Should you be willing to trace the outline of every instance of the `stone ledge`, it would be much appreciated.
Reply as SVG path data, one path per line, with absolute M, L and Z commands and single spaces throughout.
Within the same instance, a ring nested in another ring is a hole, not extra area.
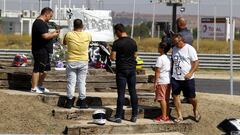
M 79 121 L 79 124 L 70 125 L 66 127 L 66 133 L 69 134 L 82 134 L 86 135 L 89 134 L 135 134 L 152 133 L 171 132 L 179 132 L 184 133 L 188 132 L 192 130 L 193 121 L 189 120 L 186 120 L 181 123 L 175 124 L 177 123 L 169 122 L 154 122 L 153 120 L 147 119 L 138 119 L 136 124 L 125 120 L 120 123 L 120 124 L 107 121 L 105 125 L 102 125 L 104 126 L 94 124 L 90 121 Z

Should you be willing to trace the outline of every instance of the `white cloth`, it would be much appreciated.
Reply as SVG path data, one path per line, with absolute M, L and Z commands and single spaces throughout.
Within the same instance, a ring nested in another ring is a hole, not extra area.
M 182 48 L 173 47 L 172 57 L 173 59 L 173 72 L 172 77 L 176 79 L 177 80 L 185 80 L 184 77 L 191 69 L 192 65 L 191 63 L 194 61 L 198 60 L 198 57 L 196 51 L 191 45 L 187 44 L 184 44 L 186 45 Z M 189 79 L 193 79 L 194 77 L 194 73 L 193 76 Z
M 158 80 L 158 84 L 169 84 L 170 82 L 171 73 L 170 75 L 171 69 L 171 59 L 166 55 L 164 54 L 158 57 L 158 58 L 155 66 L 160 69 L 160 76 Z

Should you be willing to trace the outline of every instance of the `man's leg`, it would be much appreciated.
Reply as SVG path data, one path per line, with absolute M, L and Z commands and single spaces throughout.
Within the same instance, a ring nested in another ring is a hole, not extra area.
M 38 84 L 39 78 L 39 72 L 33 72 L 32 75 L 32 89 L 31 87 L 32 90 L 36 88 Z
M 183 118 L 182 115 L 181 110 L 181 106 L 180 95 L 173 95 L 174 102 L 176 110 L 178 117 L 179 118 Z
M 88 63 L 82 63 L 79 65 L 79 69 L 77 69 L 77 83 L 79 91 L 80 104 L 80 108 L 88 108 L 88 106 L 86 100 L 86 80 L 88 67 Z
M 43 86 L 43 82 L 45 79 L 47 75 L 47 71 L 42 72 L 44 73 L 39 73 L 39 75 L 38 86 Z
M 196 98 L 195 85 L 195 79 L 190 79 L 192 80 L 187 80 L 184 85 L 185 87 L 184 91 L 183 91 L 185 94 L 186 95 L 189 97 L 189 101 L 192 105 L 193 107 L 193 111 L 195 119 L 197 122 L 201 119 L 200 113 L 198 111 L 198 103 Z
M 117 87 L 117 95 L 118 93 L 117 102 L 117 106 L 116 115 L 115 117 L 117 118 L 121 118 L 122 120 L 123 111 L 123 107 L 125 100 L 125 95 L 126 83 L 127 79 L 126 81 L 126 75 L 124 73 L 120 72 L 121 73 L 117 73 L 116 77 Z
M 66 70 L 67 76 L 67 95 L 68 99 L 72 99 L 74 96 L 75 91 L 76 79 L 76 75 L 77 77 L 76 72 L 77 72 L 76 69 L 71 68 L 70 64 L 67 64 Z
M 132 109 L 132 117 L 131 122 L 133 118 L 134 119 L 133 122 L 136 122 L 136 118 L 138 114 L 138 100 L 136 92 L 136 74 L 135 70 L 133 70 L 129 72 L 127 81 L 128 85 L 128 88 L 130 96 Z
M 183 119 L 181 111 L 181 106 L 180 95 L 182 87 L 182 81 L 176 80 L 175 78 L 171 78 L 172 91 L 173 101 L 174 99 L 175 108 L 177 112 L 178 118 L 174 121 L 179 122 L 183 120 Z
M 67 84 L 67 101 L 65 105 L 65 108 L 71 109 L 72 105 L 73 107 L 74 101 L 74 97 L 73 99 L 75 91 L 76 77 L 76 69 L 72 69 L 69 63 L 68 63 L 66 68 Z
M 194 116 L 196 116 L 198 110 L 197 109 L 197 99 L 195 98 L 189 98 L 189 100 L 193 107 Z

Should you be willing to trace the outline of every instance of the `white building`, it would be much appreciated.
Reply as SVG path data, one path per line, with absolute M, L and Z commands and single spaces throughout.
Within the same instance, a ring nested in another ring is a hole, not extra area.
M 20 11 L 5 11 L 0 13 L 1 16 L 0 17 L 1 23 L 0 32 L 2 32 L 6 34 L 19 34 L 21 35 L 26 34 L 31 35 L 31 31 L 32 25 L 34 21 L 39 15 L 40 14 L 39 11 L 33 10 L 24 10 Z M 59 7 L 55 6 L 54 13 L 55 13 L 52 21 L 61 26 L 68 26 L 67 15 L 66 10 L 67 12 L 67 9 L 65 5 L 64 8 L 61 8 L 60 12 L 58 12 L 58 8 Z

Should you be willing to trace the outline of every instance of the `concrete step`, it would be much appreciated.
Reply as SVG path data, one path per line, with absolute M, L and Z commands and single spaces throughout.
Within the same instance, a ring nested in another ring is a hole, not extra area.
M 126 134 L 129 135 L 184 135 L 184 134 L 177 132 L 165 132 L 161 133 L 144 133 L 130 134 Z M 125 134 L 103 134 L 106 135 L 127 135 Z
M 87 97 L 86 99 L 89 106 L 101 106 L 116 105 L 117 95 L 117 93 L 113 92 L 87 92 Z M 57 92 L 53 93 L 39 94 L 42 99 L 42 101 L 48 104 L 55 106 L 64 107 L 67 98 L 65 92 Z M 155 105 L 159 106 L 159 104 L 155 102 L 154 101 L 154 94 L 150 93 L 138 93 L 138 103 L 139 105 L 143 105 L 150 106 Z M 124 105 L 128 106 L 129 104 L 130 106 L 130 96 L 126 94 L 125 97 L 125 101 Z M 77 93 L 75 94 L 74 105 L 77 106 L 79 105 L 79 100 L 75 97 L 79 97 Z
M 165 132 L 161 133 L 144 133 L 130 134 L 126 134 L 129 135 L 184 135 L 184 134 L 177 132 Z M 103 134 L 106 135 L 127 135 L 125 134 Z
M 11 73 L 1 72 L 0 70 L 0 87 L 3 88 L 7 88 L 19 90 L 30 90 L 31 86 L 31 77 L 30 73 L 23 73 L 25 72 L 17 73 Z M 98 74 L 100 75 L 88 75 L 87 78 L 87 83 L 86 85 L 87 89 L 104 88 L 116 88 L 116 82 L 115 75 L 113 74 L 108 74 L 104 75 Z M 67 80 L 64 72 L 64 75 L 60 73 L 57 75 L 49 75 L 44 82 L 45 87 L 50 88 L 48 89 L 53 89 L 56 91 L 65 91 L 67 82 Z M 137 75 L 137 88 L 139 84 L 140 85 L 141 88 L 143 85 L 144 84 L 148 82 L 148 76 L 146 75 Z
M 148 134 L 153 133 L 172 132 L 178 132 L 183 133 L 183 134 L 192 130 L 192 126 L 194 122 L 191 120 L 184 120 L 183 122 L 176 124 L 172 121 L 168 122 L 156 122 L 150 119 L 138 119 L 136 123 L 133 123 L 124 119 L 121 124 L 107 121 L 105 125 L 103 126 L 94 124 L 91 120 L 85 120 L 87 121 L 82 120 L 77 123 L 78 124 L 68 125 L 66 128 L 65 133 L 70 134 L 78 135 L 82 134 L 86 135 L 101 134 L 143 134 L 147 133 Z
M 2 89 L 1 92 L 4 92 L 9 94 L 20 95 L 27 95 L 38 96 L 39 100 L 47 104 L 54 106 L 64 107 L 67 98 L 66 96 L 66 92 L 53 92 L 42 94 L 33 93 L 29 92 L 14 90 L 6 89 Z M 86 99 L 89 106 L 107 106 L 116 105 L 117 95 L 117 93 L 115 92 L 87 92 L 87 97 Z M 152 106 L 159 106 L 159 103 L 155 102 L 154 103 L 154 98 L 155 98 L 153 93 L 137 93 L 138 95 L 138 103 L 139 105 Z M 124 105 L 127 106 L 131 105 L 130 104 L 130 96 L 126 94 L 125 97 L 125 101 Z M 75 106 L 79 106 L 79 100 L 75 97 L 78 97 L 78 93 L 75 93 L 74 107 Z
M 27 73 L 31 74 L 33 69 L 33 67 L 15 67 L 7 66 L 3 66 L 1 70 L 0 68 L 0 72 L 4 72 L 9 73 L 18 72 Z M 108 74 L 113 74 L 108 72 L 107 73 L 106 69 L 101 69 L 89 68 L 88 70 L 88 74 L 93 75 L 99 75 L 99 74 L 103 75 Z M 66 71 L 64 70 L 55 70 L 55 69 L 53 66 L 52 69 L 50 72 L 47 73 L 50 75 L 55 75 L 64 74 L 62 75 L 66 74 Z
M 87 109 L 80 109 L 77 107 L 73 107 L 70 109 L 61 108 L 57 107 L 52 111 L 52 115 L 57 119 L 77 120 L 92 120 L 92 114 L 97 110 L 101 110 L 105 111 L 106 117 L 107 119 L 116 114 L 116 106 L 99 106 L 93 107 L 93 106 Z M 122 117 L 122 118 L 126 119 L 130 119 L 131 117 L 132 110 L 130 106 L 124 106 L 124 113 Z M 141 106 L 139 106 L 138 117 L 139 118 L 144 118 L 144 109 L 148 109 Z M 159 111 L 160 114 L 160 108 L 155 107 L 154 109 L 152 106 L 152 110 L 155 109 Z M 147 108 L 150 109 L 150 108 L 151 107 Z
M 20 72 L 16 73 L 9 73 L 3 72 L 5 73 L 0 73 L 0 80 L 4 80 L 19 81 L 19 82 L 23 81 L 22 78 L 25 81 L 30 80 L 31 80 L 31 74 L 29 73 Z M 107 83 L 116 82 L 116 79 L 115 74 L 111 74 L 107 73 L 106 74 L 102 75 L 104 74 L 93 75 L 91 74 L 87 75 L 87 82 L 102 83 Z M 46 77 L 45 82 L 49 82 L 47 81 L 54 82 L 67 82 L 66 73 L 59 73 L 55 75 L 51 74 Z M 137 75 L 136 81 L 139 82 L 148 82 L 148 75 Z

